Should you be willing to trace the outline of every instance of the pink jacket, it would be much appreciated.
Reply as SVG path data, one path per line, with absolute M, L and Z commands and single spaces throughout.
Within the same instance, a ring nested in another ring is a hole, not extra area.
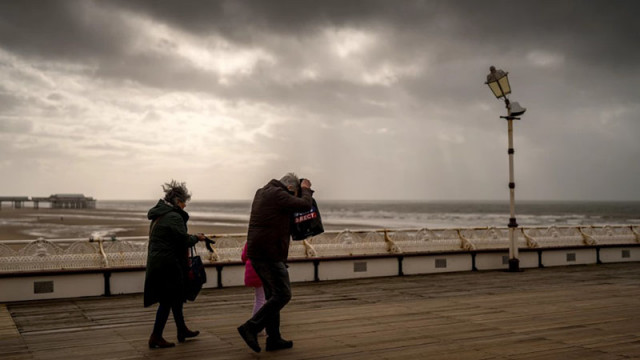
M 244 278 L 245 286 L 252 287 L 261 287 L 262 283 L 259 277 L 251 265 L 251 261 L 247 258 L 247 245 L 246 242 L 242 252 L 241 259 L 245 266 L 245 276 Z

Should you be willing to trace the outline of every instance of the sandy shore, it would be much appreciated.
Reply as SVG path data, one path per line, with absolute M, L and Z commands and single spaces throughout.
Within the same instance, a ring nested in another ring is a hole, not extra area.
M 0 211 L 0 240 L 26 240 L 42 238 L 50 239 L 57 238 L 89 238 L 93 232 L 103 232 L 112 233 L 119 237 L 138 236 L 148 236 L 149 222 L 146 218 L 146 214 L 132 211 L 93 209 L 38 209 L 26 208 L 18 209 L 3 207 Z M 220 234 L 241 233 L 246 233 L 247 227 L 246 222 L 224 219 L 202 219 L 192 216 L 189 221 L 188 227 L 190 233 Z
M 35 240 L 39 238 L 52 239 L 89 239 L 93 233 L 98 232 L 113 234 L 119 237 L 148 236 L 149 222 L 146 217 L 146 212 L 121 210 L 101 209 L 55 209 L 43 208 L 39 209 L 27 208 L 18 209 L 3 207 L 0 210 L 0 240 Z M 223 234 L 246 234 L 248 222 L 242 220 L 222 218 L 201 218 L 191 215 L 188 225 L 188 233 Z M 340 231 L 346 229 L 356 230 L 371 229 L 371 227 L 355 224 L 330 225 L 325 222 L 324 226 L 326 231 Z

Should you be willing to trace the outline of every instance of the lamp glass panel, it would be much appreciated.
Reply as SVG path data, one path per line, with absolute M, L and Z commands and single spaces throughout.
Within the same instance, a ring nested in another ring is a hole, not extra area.
M 488 85 L 496 97 L 499 98 L 503 96 L 504 96 L 499 86 L 497 81 L 491 81 L 493 82 L 489 82 Z
M 501 77 L 498 81 L 500 85 L 505 96 L 506 95 L 511 93 L 510 83 L 509 85 L 509 83 L 508 76 L 504 75 L 506 76 Z

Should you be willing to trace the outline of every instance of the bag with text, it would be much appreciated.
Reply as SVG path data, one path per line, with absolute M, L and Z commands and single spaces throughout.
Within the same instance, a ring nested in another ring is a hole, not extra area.
M 303 240 L 309 237 L 318 235 L 324 232 L 324 230 L 320 214 L 316 201 L 312 198 L 312 206 L 310 211 L 294 213 L 291 219 L 291 235 L 293 240 Z

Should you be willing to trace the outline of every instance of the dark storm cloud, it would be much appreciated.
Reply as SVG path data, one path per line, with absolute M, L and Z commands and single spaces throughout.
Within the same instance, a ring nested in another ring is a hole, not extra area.
M 323 27 L 348 25 L 358 28 L 384 27 L 393 31 L 392 44 L 388 49 L 398 54 L 422 51 L 421 44 L 427 41 L 440 41 L 472 45 L 475 51 L 500 49 L 504 53 L 525 51 L 527 47 L 537 47 L 562 49 L 578 61 L 597 64 L 603 62 L 615 70 L 635 65 L 640 58 L 640 50 L 636 45 L 640 39 L 640 24 L 636 18 L 640 10 L 640 3 L 629 1 L 531 1 L 515 3 L 511 1 L 405 1 L 400 4 L 387 1 L 187 1 L 150 1 L 102 2 L 80 1 L 8 1 L 0 3 L 0 43 L 6 48 L 32 55 L 44 54 L 65 58 L 95 58 L 120 56 L 134 30 L 116 18 L 100 19 L 99 11 L 129 11 L 198 34 L 218 34 L 238 43 L 254 43 L 263 40 L 263 33 L 293 37 L 314 33 Z M 453 60 L 446 55 L 464 55 L 453 52 L 442 56 L 442 61 Z
M 136 31 L 115 15 L 103 20 L 99 14 L 125 14 L 129 12 L 200 35 L 216 34 L 236 43 L 271 47 L 280 54 L 283 68 L 295 68 L 304 65 L 303 53 L 312 49 L 278 48 L 277 37 L 295 38 L 311 36 L 327 26 L 344 26 L 378 30 L 386 36 L 385 44 L 362 61 L 372 67 L 379 58 L 404 64 L 427 53 L 436 64 L 446 64 L 480 55 L 489 58 L 501 54 L 516 58 L 533 48 L 561 52 L 569 63 L 593 66 L 594 78 L 605 77 L 607 72 L 622 72 L 638 63 L 640 50 L 635 44 L 640 40 L 640 24 L 634 20 L 640 7 L 637 3 L 625 1 L 544 1 L 515 3 L 508 1 L 409 1 L 398 4 L 387 1 L 211 1 L 204 2 L 142 1 L 89 2 L 85 1 L 27 1 L 1 3 L 0 42 L 4 48 L 28 55 L 64 58 L 75 62 L 93 62 L 97 67 L 95 75 L 103 78 L 132 79 L 152 87 L 190 91 L 202 91 L 234 99 L 245 98 L 260 101 L 283 101 L 310 106 L 309 110 L 318 110 L 314 103 L 332 103 L 335 107 L 318 106 L 348 113 L 353 101 L 342 101 L 339 93 L 353 93 L 354 87 L 366 98 L 383 99 L 387 92 L 379 86 L 353 85 L 338 79 L 296 85 L 283 84 L 279 76 L 270 76 L 272 68 L 258 64 L 253 75 L 237 85 L 219 87 L 217 75 L 203 73 L 166 53 L 127 53 Z M 426 93 L 435 102 L 434 96 L 449 97 L 448 85 L 463 99 L 476 90 L 471 87 L 461 86 L 456 79 L 466 79 L 457 68 L 452 77 L 442 73 L 426 74 L 419 78 L 400 79 L 396 89 L 405 89 L 421 100 Z M 587 82 L 581 71 L 575 78 Z M 433 43 L 440 45 L 436 51 L 432 48 Z M 371 106 L 373 112 L 380 110 Z
M 75 61 L 84 61 L 92 59 L 98 59 L 103 56 L 112 56 L 120 54 L 131 30 L 126 28 L 119 22 L 112 22 L 99 16 L 92 8 L 96 7 L 95 3 L 88 1 L 29 1 L 0 1 L 0 43 L 2 47 L 28 56 L 65 59 Z
M 306 62 L 302 54 L 313 49 L 278 49 L 277 37 L 300 38 L 313 35 L 324 27 L 348 25 L 355 28 L 376 29 L 386 36 L 377 53 L 372 53 L 362 61 L 372 67 L 379 58 L 404 64 L 425 54 L 433 60 L 432 66 L 445 66 L 449 73 L 445 71 L 400 79 L 391 91 L 404 89 L 416 99 L 415 103 L 445 101 L 454 93 L 461 99 L 472 98 L 478 89 L 468 85 L 478 68 L 464 68 L 464 60 L 477 57 L 510 59 L 514 62 L 523 62 L 527 52 L 537 49 L 560 54 L 568 65 L 562 77 L 606 95 L 614 85 L 626 88 L 620 99 L 634 96 L 639 73 L 636 65 L 640 59 L 640 48 L 632 45 L 640 41 L 640 22 L 634 20 L 640 12 L 640 4 L 626 1 L 551 1 L 523 2 L 499 1 L 485 2 L 469 1 L 403 2 L 401 6 L 389 1 L 281 1 L 277 2 L 245 1 L 177 3 L 173 1 L 125 2 L 117 5 L 199 34 L 218 34 L 238 43 L 265 46 L 278 50 L 284 68 L 297 68 Z M 258 66 L 254 75 L 238 84 L 222 88 L 218 87 L 214 76 L 203 76 L 189 68 L 163 69 L 172 65 L 159 59 L 157 67 L 144 67 L 150 63 L 157 63 L 152 59 L 130 59 L 141 81 L 156 86 L 180 86 L 213 93 L 232 99 L 248 98 L 257 101 L 284 102 L 336 116 L 342 114 L 351 115 L 355 102 L 340 95 L 357 93 L 359 97 L 378 101 L 385 98 L 389 90 L 377 85 L 352 84 L 340 79 L 324 80 L 295 85 L 283 84 L 278 76 L 270 76 L 272 68 Z M 354 116 L 366 111 L 379 112 L 378 107 L 357 106 Z M 522 72 L 531 72 L 531 79 L 541 76 L 523 67 Z M 628 80 L 615 79 L 613 84 L 609 78 L 625 75 Z M 481 67 L 486 73 L 489 62 Z M 161 69 L 150 73 L 146 69 Z M 114 66 L 105 64 L 105 70 Z
M 203 34 L 218 33 L 241 42 L 252 42 L 263 31 L 289 36 L 299 36 L 327 26 L 388 27 L 418 43 L 417 38 L 438 38 L 467 43 L 475 43 L 478 48 L 498 48 L 502 51 L 522 51 L 524 46 L 563 47 L 580 59 L 590 62 L 610 61 L 625 67 L 638 62 L 640 51 L 635 45 L 640 39 L 640 24 L 637 20 L 640 6 L 638 2 L 620 0 L 572 1 L 568 0 L 522 1 L 515 3 L 511 1 L 404 1 L 400 4 L 384 0 L 372 1 L 246 1 L 178 2 L 165 0 L 161 1 L 121 1 L 119 5 L 147 15 L 159 18 L 181 28 Z M 417 37 L 411 38 L 412 32 Z
M 395 19 L 401 24 L 406 20 L 411 23 L 421 18 L 423 22 L 427 16 L 432 17 L 436 15 L 434 10 L 430 14 L 414 11 L 416 7 L 423 10 L 438 9 L 440 5 L 425 5 L 420 2 L 406 2 L 406 6 L 399 6 L 387 1 L 299 1 L 292 0 L 280 1 L 222 1 L 181 3 L 168 1 L 121 1 L 120 6 L 129 8 L 142 14 L 147 14 L 188 30 L 202 34 L 219 33 L 241 42 L 251 42 L 254 37 L 262 31 L 273 32 L 282 35 L 295 36 L 314 31 L 326 26 L 340 26 L 348 24 L 357 26 Z

